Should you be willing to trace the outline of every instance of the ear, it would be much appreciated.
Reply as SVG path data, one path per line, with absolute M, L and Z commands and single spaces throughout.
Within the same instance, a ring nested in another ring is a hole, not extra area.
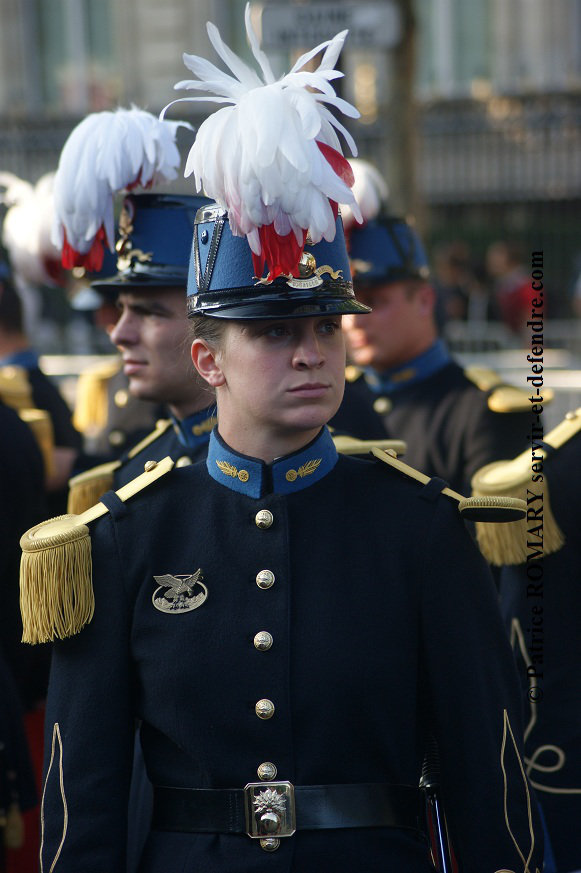
M 417 292 L 417 300 L 420 308 L 420 312 L 424 315 L 431 315 L 433 312 L 435 307 L 436 299 L 435 291 L 432 285 L 428 283 L 423 283 Z
M 191 355 L 194 366 L 200 375 L 211 387 L 216 388 L 225 384 L 225 377 L 218 362 L 218 358 L 219 354 L 217 350 L 209 345 L 202 338 L 197 338 L 192 342 Z

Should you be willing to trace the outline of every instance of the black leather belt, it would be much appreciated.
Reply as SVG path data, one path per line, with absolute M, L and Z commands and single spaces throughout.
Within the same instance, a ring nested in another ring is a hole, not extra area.
M 392 827 L 419 830 L 420 796 L 419 789 L 412 786 L 377 783 L 305 786 L 295 786 L 287 782 L 249 783 L 244 789 L 189 789 L 155 786 L 154 794 L 153 828 L 159 830 L 198 833 L 245 833 L 254 838 L 291 836 L 295 830 L 304 830 L 373 827 Z

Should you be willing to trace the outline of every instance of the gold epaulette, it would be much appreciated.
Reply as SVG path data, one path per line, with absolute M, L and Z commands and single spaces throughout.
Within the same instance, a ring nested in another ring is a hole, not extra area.
M 19 366 L 7 365 L 0 368 L 0 399 L 7 405 L 18 411 L 35 407 L 27 370 Z
M 131 449 L 127 454 L 127 458 L 132 459 L 144 449 L 154 442 L 169 429 L 172 425 L 171 419 L 159 419 L 156 423 L 154 430 L 133 447 Z
M 522 518 L 526 515 L 526 504 L 524 500 L 492 494 L 482 497 L 471 497 L 467 498 L 445 486 L 440 492 L 455 501 L 462 516 L 468 520 L 486 523 L 494 522 L 498 524 L 512 522 Z M 374 448 L 371 453 L 381 461 L 403 474 L 425 485 L 431 481 L 430 477 L 399 460 L 390 454 Z
M 40 449 L 43 459 L 45 475 L 49 479 L 54 473 L 54 431 L 52 421 L 50 415 L 47 410 L 32 408 L 26 408 L 19 411 L 19 416 L 30 428 Z
M 102 362 L 91 368 L 80 373 L 77 382 L 75 408 L 73 414 L 73 425 L 82 433 L 101 430 L 107 425 L 108 415 L 108 383 L 120 370 L 122 366 L 121 358 Z
M 347 455 L 365 455 L 375 448 L 385 451 L 394 452 L 396 456 L 405 454 L 407 446 L 405 442 L 400 440 L 385 439 L 371 440 L 362 440 L 346 435 L 339 434 L 332 437 L 336 448 L 339 453 Z
M 507 384 L 497 372 L 490 368 L 475 366 L 470 366 L 464 369 L 464 375 L 481 390 L 485 392 L 490 392 L 488 398 L 488 406 L 491 411 L 497 413 L 526 412 L 531 410 L 530 390 Z M 543 391 L 543 405 L 548 405 L 554 398 L 554 391 L 547 389 Z
M 345 378 L 347 382 L 352 383 L 358 380 L 363 374 L 363 370 L 355 365 L 347 365 L 345 369 Z
M 95 504 L 104 493 L 112 488 L 114 481 L 114 473 L 121 465 L 121 461 L 117 460 L 99 465 L 74 476 L 69 481 L 67 512 L 74 515 L 80 514 Z
M 549 488 L 546 476 L 536 483 L 532 477 L 536 474 L 532 469 L 532 446 L 512 460 L 493 462 L 483 467 L 473 476 L 471 484 L 474 495 L 483 496 L 492 493 L 518 497 L 526 500 L 527 496 L 532 500 L 531 506 L 535 512 L 539 509 L 540 498 L 534 499 L 534 495 L 542 495 L 542 552 L 546 555 L 559 550 L 564 545 L 564 536 L 551 510 Z M 479 546 L 489 563 L 499 566 L 526 562 L 528 554 L 527 531 L 535 522 L 525 519 L 507 529 L 494 526 L 476 527 Z M 543 442 L 557 450 L 581 430 L 581 407 L 575 411 L 568 413 L 564 420 L 544 437 Z M 540 445 L 534 448 L 536 463 L 541 465 L 548 452 Z
M 22 552 L 20 579 L 20 601 L 23 625 L 23 642 L 35 644 L 76 635 L 91 620 L 94 610 L 94 594 L 92 584 L 91 542 L 87 525 L 108 512 L 104 504 L 98 503 L 80 515 L 66 515 L 48 520 L 32 528 L 23 535 L 20 541 Z M 158 462 L 148 462 L 146 471 L 115 492 L 124 503 L 171 470 L 175 463 L 169 456 Z

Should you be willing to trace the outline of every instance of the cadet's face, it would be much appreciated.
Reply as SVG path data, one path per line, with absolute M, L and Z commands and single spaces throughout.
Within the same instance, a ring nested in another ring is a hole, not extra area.
M 189 324 L 186 316 L 185 289 L 166 288 L 144 289 L 139 288 L 121 293 L 118 299 L 119 319 L 110 333 L 111 340 L 121 352 L 131 394 L 143 400 L 167 403 L 179 413 L 200 390 L 191 366 L 189 332 Z
M 381 371 L 399 366 L 424 351 L 430 341 L 426 336 L 426 318 L 425 303 L 421 289 L 409 295 L 405 282 L 396 282 L 368 290 L 356 291 L 357 299 L 372 308 L 372 312 L 368 314 L 345 316 L 343 324 L 350 358 L 356 365 L 364 367 L 369 366 Z
M 344 386 L 345 347 L 341 327 L 341 316 L 331 316 L 228 323 L 217 358 L 223 382 L 218 391 L 220 431 L 227 441 L 232 438 L 226 429 L 270 436 L 275 442 L 294 432 L 302 442 L 314 435 L 336 412 L 342 399 Z

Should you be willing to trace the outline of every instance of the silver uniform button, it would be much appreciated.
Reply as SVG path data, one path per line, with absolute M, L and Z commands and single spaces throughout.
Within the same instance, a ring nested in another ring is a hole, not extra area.
M 269 528 L 272 526 L 274 519 L 273 515 L 268 509 L 263 509 L 256 514 L 255 519 L 256 526 L 260 529 L 264 530 Z
M 266 838 L 260 840 L 260 845 L 263 850 L 269 852 L 275 851 L 279 848 L 280 844 L 280 839 L 276 838 Z
M 255 648 L 259 651 L 268 651 L 272 647 L 273 643 L 273 638 L 270 633 L 265 631 L 261 631 L 256 634 L 254 638 L 254 644 Z
M 275 705 L 271 700 L 267 699 L 261 699 L 256 703 L 255 708 L 256 715 L 261 719 L 264 720 L 270 719 L 274 714 L 275 710 Z
M 275 576 L 273 572 L 269 570 L 260 570 L 256 577 L 256 583 L 260 589 L 267 589 L 273 586 L 275 580 Z
M 175 461 L 175 466 L 178 468 L 185 467 L 191 465 L 193 463 L 190 457 L 186 456 L 182 456 Z
M 262 762 L 257 769 L 257 775 L 261 781 L 272 781 L 276 778 L 277 772 L 277 767 L 271 762 Z

